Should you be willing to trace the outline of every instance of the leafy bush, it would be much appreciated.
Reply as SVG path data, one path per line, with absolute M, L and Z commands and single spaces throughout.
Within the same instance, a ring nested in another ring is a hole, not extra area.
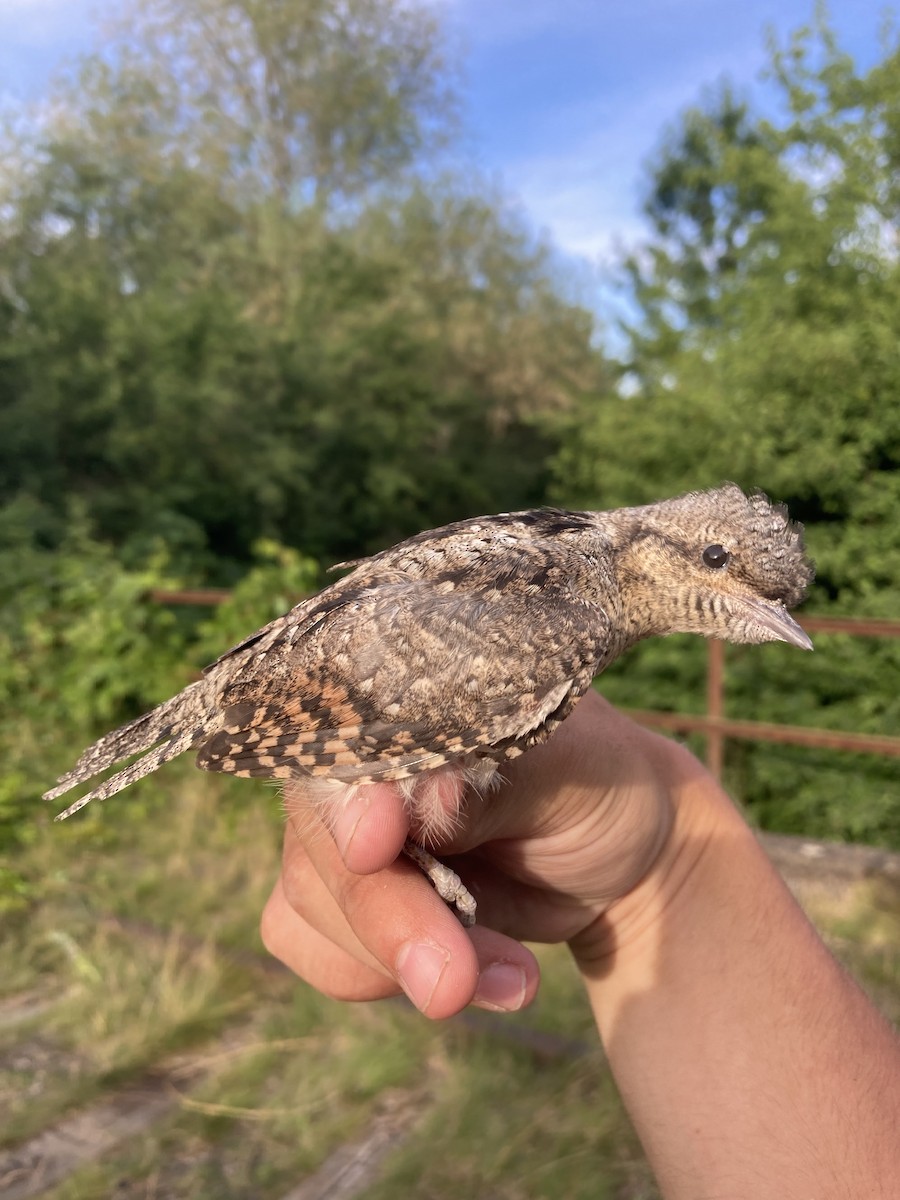
M 257 561 L 234 590 L 228 602 L 211 613 L 154 602 L 152 591 L 182 587 L 186 581 L 171 574 L 161 545 L 140 568 L 122 565 L 113 550 L 92 539 L 77 524 L 57 552 L 29 550 L 7 555 L 0 565 L 0 747 L 5 765 L 0 778 L 0 851 L 9 852 L 32 836 L 37 825 L 39 797 L 91 739 L 159 703 L 188 684 L 200 668 L 237 641 L 288 608 L 316 585 L 317 565 L 295 551 L 264 541 L 255 548 Z M 11 865 L 0 872 L 0 893 L 9 901 L 17 895 L 19 879 Z

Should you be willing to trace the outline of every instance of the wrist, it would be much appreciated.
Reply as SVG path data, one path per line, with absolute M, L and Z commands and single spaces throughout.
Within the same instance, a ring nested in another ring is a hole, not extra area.
M 788 1196 L 896 1195 L 899 1052 L 895 1036 L 829 954 L 732 803 L 700 765 L 685 757 L 669 760 L 673 827 L 660 855 L 643 880 L 572 944 L 613 1074 L 664 1193 L 674 1198 L 716 1194 L 759 1200 Z

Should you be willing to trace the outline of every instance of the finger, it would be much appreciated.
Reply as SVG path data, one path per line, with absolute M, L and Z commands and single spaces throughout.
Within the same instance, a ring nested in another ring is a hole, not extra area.
M 477 899 L 479 928 L 486 927 L 518 942 L 525 940 L 552 943 L 565 942 L 597 917 L 600 907 L 587 905 L 562 891 L 552 891 L 543 884 L 534 885 L 521 878 L 516 878 L 504 871 L 498 861 L 487 862 L 474 855 L 464 855 L 451 861 Z
M 331 837 L 306 838 L 305 845 L 293 846 L 287 841 L 283 869 L 284 889 L 288 902 L 303 919 L 329 941 L 367 963 L 376 965 L 397 981 L 418 1009 L 430 1017 L 443 1017 L 463 1009 L 474 997 L 479 972 L 477 958 L 472 944 L 459 923 L 420 873 L 405 860 L 395 862 L 376 874 L 357 875 L 347 869 Z
M 306 845 L 286 839 L 283 879 L 286 900 L 306 923 L 328 941 L 366 965 L 379 967 L 397 981 L 418 1009 L 433 1019 L 449 1016 L 476 1000 L 497 1008 L 514 1008 L 530 1001 L 538 987 L 539 971 L 533 956 L 523 945 L 501 934 L 479 929 L 472 939 L 419 871 L 403 858 L 375 875 L 356 875 L 347 870 L 331 837 L 307 838 Z
M 330 998 L 343 1001 L 372 1001 L 396 995 L 402 990 L 394 979 L 363 963 L 337 946 L 302 919 L 289 905 L 279 878 L 263 912 L 260 929 L 263 943 L 268 951 L 302 979 Z M 531 1002 L 537 991 L 539 976 L 537 968 L 526 971 L 521 964 L 508 956 L 506 940 L 491 930 L 476 927 L 470 933 L 480 965 L 478 984 L 472 1004 L 493 1011 L 515 1011 Z
M 375 1000 L 398 994 L 400 986 L 381 970 L 362 962 L 316 930 L 289 905 L 279 878 L 263 911 L 260 926 L 261 937 L 266 950 L 313 987 L 331 998 L 346 1001 Z
M 477 1007 L 500 1012 L 516 1012 L 531 1003 L 537 994 L 540 981 L 540 970 L 534 955 L 520 943 L 486 926 L 476 925 L 467 931 L 479 962 L 479 975 L 474 996 L 471 1003 Z

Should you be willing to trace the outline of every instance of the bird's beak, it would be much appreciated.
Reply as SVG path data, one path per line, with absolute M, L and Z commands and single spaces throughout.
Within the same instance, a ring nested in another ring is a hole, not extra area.
M 755 599 L 741 599 L 741 606 L 750 620 L 773 635 L 775 639 L 780 640 L 805 650 L 813 650 L 813 642 L 797 622 L 793 619 L 782 604 L 775 602 L 768 602 Z

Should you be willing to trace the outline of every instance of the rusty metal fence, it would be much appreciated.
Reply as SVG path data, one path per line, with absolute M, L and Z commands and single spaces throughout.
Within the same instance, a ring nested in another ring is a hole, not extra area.
M 698 733 L 705 736 L 707 766 L 716 777 L 721 778 L 725 743 L 730 739 L 784 744 L 838 751 L 860 752 L 886 757 L 900 757 L 900 737 L 744 720 L 736 720 L 725 717 L 725 643 L 711 639 L 708 643 L 706 714 L 687 714 L 649 710 L 625 709 L 631 717 L 647 727 L 675 733 Z M 811 615 L 800 618 L 804 629 L 811 634 L 847 634 L 852 636 L 900 638 L 900 621 L 862 618 L 817 617 Z M 195 589 L 176 591 L 153 590 L 148 597 L 154 603 L 195 606 L 215 606 L 229 598 L 230 592 L 224 589 Z
M 724 716 L 725 683 L 725 642 L 710 640 L 708 646 L 706 713 L 702 715 L 628 709 L 632 717 L 648 727 L 679 733 L 699 733 L 705 735 L 707 766 L 716 777 L 721 777 L 725 742 L 729 739 L 769 742 L 840 751 L 852 751 L 890 757 L 900 757 L 900 737 L 744 720 L 733 720 Z M 900 638 L 900 621 L 888 620 L 803 616 L 800 621 L 808 633 L 847 634 L 854 636 Z

